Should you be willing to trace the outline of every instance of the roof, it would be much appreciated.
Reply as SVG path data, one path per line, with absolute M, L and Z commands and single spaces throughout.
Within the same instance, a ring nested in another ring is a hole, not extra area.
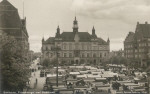
M 129 32 L 129 33 L 126 38 L 125 41 L 126 42 L 133 42 L 134 41 L 134 37 L 135 33 L 133 32 Z
M 92 42 L 90 41 L 94 38 L 92 36 L 94 35 L 92 35 L 87 32 L 75 32 L 77 33 L 73 32 L 64 32 L 59 35 L 60 36 L 58 37 L 62 40 L 55 40 L 55 38 L 59 38 L 57 37 L 51 37 L 44 42 L 45 43 L 54 43 L 56 41 L 61 41 L 70 42 L 74 42 L 76 37 L 79 38 L 80 43 L 81 42 Z M 98 42 L 100 44 L 107 44 L 105 45 L 109 44 L 101 38 L 98 38 L 96 37 L 97 40 L 95 41 Z
M 63 41 L 74 41 L 74 36 L 76 35 L 72 32 L 64 32 L 59 36 L 61 37 Z
M 137 38 L 145 37 L 144 38 L 150 37 L 150 24 L 147 24 L 147 22 L 144 24 L 139 24 L 137 25 L 135 33 Z
M 78 33 L 70 32 L 64 32 L 59 36 L 61 37 L 63 41 L 74 41 L 75 34 L 78 34 L 80 40 L 78 41 L 83 42 L 90 41 L 91 39 L 91 35 L 87 32 L 76 32 Z
M 43 43 L 54 43 L 55 38 L 54 37 L 50 37 Z
M 16 36 L 22 36 L 22 30 L 26 35 L 28 38 L 28 34 L 25 26 L 23 29 L 23 25 L 22 21 L 26 21 L 24 20 L 25 19 L 21 20 L 17 9 L 7 0 L 2 0 L 4 1 L 0 2 L 0 15 L 1 13 L 0 18 L 0 29 L 3 30 L 8 33 L 10 32 L 14 32 L 13 35 Z
M 106 44 L 108 43 L 101 38 L 96 38 L 98 39 L 98 43 L 101 44 Z
M 18 11 L 15 7 L 6 0 L 3 0 L 0 4 L 0 15 L 1 13 L 0 22 L 0 28 L 7 28 L 5 27 L 10 28 L 20 28 L 21 26 L 21 21 L 19 16 Z
M 0 4 L 0 11 L 1 11 L 4 10 L 2 11 L 7 10 L 18 10 L 9 2 L 7 1 L 9 0 L 3 0 Z M 6 6 L 8 7 L 5 7 Z
M 146 21 L 145 24 L 140 24 L 138 23 L 136 27 L 135 33 L 133 32 L 129 32 L 129 33 L 126 38 L 125 41 L 126 42 L 133 42 L 139 39 L 145 38 L 149 38 L 150 36 L 150 23 L 149 25 Z

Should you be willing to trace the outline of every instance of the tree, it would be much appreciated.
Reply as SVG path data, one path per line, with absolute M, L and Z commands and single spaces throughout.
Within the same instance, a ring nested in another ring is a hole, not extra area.
M 50 59 L 46 58 L 45 58 L 42 63 L 43 66 L 47 68 L 50 67 L 57 66 L 57 59 L 54 59 L 50 61 Z
M 122 64 L 126 65 L 127 63 L 127 59 L 125 57 L 121 57 L 115 56 L 111 58 L 110 58 L 109 62 L 113 64 Z
M 0 37 L 0 41 L 1 45 L 0 44 L 1 61 L 0 66 L 2 81 L 2 91 L 14 91 L 12 92 L 17 91 L 15 92 L 19 91 L 23 91 L 23 88 L 26 87 L 26 82 L 29 81 L 29 63 L 28 65 L 27 60 L 23 54 L 23 50 L 20 43 L 22 42 L 17 42 L 15 38 L 11 36 L 6 35 L 2 35 L 4 36 Z
M 50 62 L 50 60 L 48 59 L 44 59 L 42 64 L 44 67 L 48 67 Z

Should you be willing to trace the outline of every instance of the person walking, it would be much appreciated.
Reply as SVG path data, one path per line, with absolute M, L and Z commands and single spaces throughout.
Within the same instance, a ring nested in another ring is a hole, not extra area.
M 36 85 L 38 81 L 36 77 Z

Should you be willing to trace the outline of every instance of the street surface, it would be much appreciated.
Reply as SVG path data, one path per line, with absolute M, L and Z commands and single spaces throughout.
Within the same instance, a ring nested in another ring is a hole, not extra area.
M 45 85 L 45 79 L 47 78 L 43 77 L 40 77 L 40 70 L 38 70 L 38 65 L 36 64 L 40 62 L 38 60 L 34 60 L 36 61 L 32 61 L 35 62 L 30 66 L 35 69 L 36 69 L 36 71 L 31 73 L 30 82 L 30 89 L 27 91 L 29 92 L 31 91 L 34 92 L 32 91 L 39 92 L 43 90 L 44 83 Z M 37 80 L 37 85 L 36 82 L 36 78 Z

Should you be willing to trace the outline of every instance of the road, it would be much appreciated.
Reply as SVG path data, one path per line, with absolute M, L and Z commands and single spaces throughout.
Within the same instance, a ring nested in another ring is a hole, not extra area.
M 30 82 L 30 86 L 29 84 L 30 88 L 29 90 L 28 88 L 28 92 L 34 92 L 32 91 L 39 92 L 43 90 L 43 87 L 45 83 L 45 79 L 47 78 L 43 77 L 40 77 L 40 70 L 38 70 L 38 66 L 37 63 L 39 63 L 39 60 L 34 60 L 36 61 L 32 61 L 34 62 L 31 66 L 31 68 L 33 68 L 37 70 L 37 71 L 31 73 Z M 37 85 L 36 82 L 36 78 L 37 80 Z

